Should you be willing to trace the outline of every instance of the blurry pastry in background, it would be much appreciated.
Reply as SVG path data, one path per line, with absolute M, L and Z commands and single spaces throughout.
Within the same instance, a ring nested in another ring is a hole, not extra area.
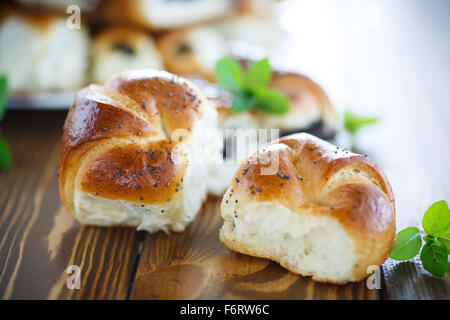
M 74 5 L 78 6 L 82 11 L 90 11 L 96 8 L 101 0 L 15 0 L 19 3 L 25 6 L 30 7 L 39 7 L 47 9 L 56 10 L 66 13 L 67 7 Z
M 220 32 L 216 28 L 205 26 L 198 26 L 196 27 L 186 28 L 170 31 L 161 35 L 157 39 L 157 46 L 162 57 L 167 71 L 183 76 L 200 76 L 211 81 L 215 80 L 214 72 L 215 62 L 219 59 L 228 54 L 226 41 Z
M 92 59 L 92 81 L 96 83 L 103 84 L 114 75 L 124 70 L 137 69 L 163 69 L 162 61 L 156 47 L 152 36 L 147 32 L 141 29 L 133 27 L 124 27 L 118 26 L 105 29 L 96 35 L 93 40 Z
M 290 111 L 286 114 L 282 115 L 268 114 L 255 109 L 246 112 L 234 113 L 231 109 L 231 94 L 228 92 L 219 88 L 218 85 L 197 77 L 190 78 L 205 94 L 208 99 L 214 103 L 218 112 L 219 118 L 219 128 L 224 129 L 230 128 L 239 129 L 261 128 L 266 129 L 280 129 L 281 136 L 297 132 L 308 132 L 324 139 L 329 140 L 333 138 L 338 129 L 338 116 L 328 97 L 322 88 L 316 82 L 305 76 L 297 73 L 274 71 L 269 87 L 275 88 L 284 93 L 289 98 L 291 105 Z
M 2 15 L 0 19 L 0 74 L 6 74 L 12 92 L 51 91 L 77 89 L 85 84 L 88 65 L 89 45 L 89 37 L 87 27 L 83 25 L 80 29 L 69 29 L 66 25 L 66 17 L 58 14 L 36 10 L 19 10 L 8 6 L 8 8 L 2 8 Z
M 307 132 L 327 140 L 331 139 L 336 134 L 338 122 L 337 113 L 323 89 L 315 82 L 309 78 L 298 73 L 286 72 L 275 72 L 270 82 L 269 86 L 283 92 L 289 99 L 291 103 L 291 110 L 285 115 L 268 115 L 259 113 L 260 127 L 269 129 L 274 128 L 280 128 L 282 136 L 297 132 Z
M 250 155 L 258 146 L 259 137 L 244 134 L 245 138 L 240 142 L 247 148 L 243 154 L 234 136 L 227 136 L 227 129 L 247 130 L 252 129 L 280 129 L 279 136 L 283 136 L 295 132 L 308 132 L 327 140 L 333 139 L 338 129 L 337 113 L 331 104 L 326 94 L 319 85 L 307 77 L 296 73 L 275 71 L 270 82 L 269 86 L 284 92 L 291 102 L 291 110 L 285 115 L 266 114 L 255 108 L 245 112 L 235 113 L 231 110 L 232 94 L 217 85 L 199 77 L 188 78 L 201 89 L 208 100 L 214 104 L 218 112 L 218 126 L 222 131 L 224 135 L 223 155 L 225 163 L 217 165 L 212 164 L 208 168 L 208 192 L 213 195 L 220 196 L 225 190 L 232 174 L 236 171 L 240 160 Z M 244 68 L 251 62 L 241 60 Z M 266 136 L 270 140 L 272 136 Z
M 234 41 L 262 47 L 270 51 L 277 48 L 282 39 L 284 34 L 281 28 L 277 14 L 276 1 L 272 0 L 235 0 L 236 5 L 235 14 L 229 15 L 223 19 L 212 24 L 221 32 L 228 41 Z
M 154 30 L 171 29 L 213 20 L 226 15 L 234 10 L 234 1 L 230 0 L 201 0 L 179 1 L 155 0 L 129 0 L 125 1 L 119 0 L 108 0 L 101 3 L 98 11 L 99 19 L 108 23 L 124 23 L 143 27 Z

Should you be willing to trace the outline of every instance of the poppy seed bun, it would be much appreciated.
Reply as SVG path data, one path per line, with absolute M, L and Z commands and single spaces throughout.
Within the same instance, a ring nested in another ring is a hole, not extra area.
M 96 83 L 103 84 L 114 75 L 125 70 L 140 69 L 146 68 L 149 69 L 162 69 L 163 67 L 161 59 L 157 50 L 152 36 L 139 28 L 118 26 L 105 29 L 95 36 L 93 43 L 93 54 L 92 81 Z
M 288 136 L 261 150 L 252 157 L 250 164 L 244 162 L 236 173 L 222 201 L 221 212 L 224 223 L 220 232 L 220 240 L 226 246 L 235 251 L 276 261 L 292 272 L 306 276 L 312 276 L 313 280 L 340 284 L 350 281 L 358 281 L 368 276 L 367 267 L 372 265 L 380 266 L 388 256 L 392 249 L 395 241 L 395 207 L 394 198 L 389 182 L 379 167 L 372 161 L 363 156 L 343 150 L 313 136 L 304 133 Z M 275 169 L 269 174 L 266 170 L 271 167 Z
M 99 18 L 107 22 L 128 24 L 135 25 L 155 30 L 176 28 L 199 23 L 215 19 L 228 14 L 229 10 L 233 10 L 233 1 L 229 0 L 216 0 L 212 1 L 208 0 L 174 1 L 160 0 L 129 0 L 125 1 L 119 0 L 110 0 L 106 1 L 102 1 L 98 10 Z
M 208 146 L 208 137 L 203 130 L 214 127 L 216 123 L 216 112 L 196 87 L 188 81 L 166 72 L 149 70 L 124 72 L 107 82 L 105 86 L 91 85 L 79 91 L 66 119 L 64 127 L 59 177 L 60 196 L 66 208 L 82 223 L 105 226 L 125 225 L 152 232 L 159 230 L 183 231 L 185 227 L 197 214 L 206 196 L 206 168 L 203 162 L 204 151 Z
M 0 21 L 0 73 L 7 76 L 10 88 L 14 92 L 29 92 L 55 90 L 76 90 L 85 84 L 88 61 L 89 43 L 89 38 L 86 26 L 82 26 L 79 30 L 75 29 L 71 30 L 66 25 L 66 17 L 53 13 L 37 11 L 20 10 L 8 7 L 2 14 Z

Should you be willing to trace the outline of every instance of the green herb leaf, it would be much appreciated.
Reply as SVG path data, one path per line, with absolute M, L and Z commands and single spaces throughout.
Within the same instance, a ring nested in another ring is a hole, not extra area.
M 237 91 L 243 89 L 244 79 L 243 74 L 242 67 L 239 62 L 238 62 L 232 58 L 228 57 L 223 57 L 217 61 L 215 68 L 215 72 L 217 77 L 218 83 L 222 88 L 233 91 Z
M 420 257 L 424 268 L 428 271 L 434 275 L 438 277 L 443 277 L 448 269 L 448 265 L 447 250 L 446 246 L 438 241 L 433 241 L 435 242 L 425 244 L 422 250 Z
M 272 76 L 272 71 L 268 59 L 263 59 L 252 64 L 245 75 L 239 62 L 229 57 L 224 57 L 217 61 L 215 71 L 219 86 L 230 91 L 233 95 L 231 110 L 234 112 L 241 112 L 253 108 L 257 108 L 267 113 L 278 114 L 283 114 L 289 111 L 290 105 L 289 99 L 280 91 L 266 87 Z
M 11 152 L 8 145 L 2 136 L 0 136 L 0 169 L 7 169 L 11 167 L 12 163 L 12 159 Z
M 2 75 L 0 77 L 0 120 L 2 119 L 6 111 L 7 106 L 8 94 L 8 84 L 6 76 Z
M 446 201 L 444 200 L 433 203 L 425 213 L 422 220 L 422 225 L 426 233 L 429 235 L 437 236 L 441 232 L 445 232 L 449 230 L 450 226 L 450 212 Z
M 417 255 L 421 247 L 422 243 L 419 229 L 415 227 L 410 227 L 403 230 L 398 233 L 395 245 L 391 253 L 390 257 L 396 260 L 407 260 L 412 258 Z
M 252 92 L 256 99 L 256 106 L 263 111 L 267 113 L 276 114 L 280 114 L 278 115 L 284 114 L 288 112 L 290 108 L 290 102 L 288 98 L 284 94 L 279 91 L 275 89 L 267 88 L 259 87 L 261 88 L 253 89 Z
M 254 97 L 250 94 L 249 93 L 244 91 L 245 92 L 240 92 L 233 95 L 231 108 L 233 112 L 238 113 L 245 111 L 255 106 L 256 101 Z
M 435 241 L 435 238 L 433 236 L 427 235 L 423 237 L 423 240 L 427 243 L 431 243 Z
M 352 135 L 355 135 L 358 130 L 363 127 L 378 122 L 378 119 L 373 117 L 369 117 L 367 118 L 361 117 L 350 111 L 345 111 L 344 114 L 344 126 L 347 131 Z
M 268 58 L 266 58 L 256 62 L 251 65 L 246 74 L 245 79 L 245 85 L 249 88 L 254 88 L 266 86 L 270 80 L 272 76 L 272 70 L 270 66 Z

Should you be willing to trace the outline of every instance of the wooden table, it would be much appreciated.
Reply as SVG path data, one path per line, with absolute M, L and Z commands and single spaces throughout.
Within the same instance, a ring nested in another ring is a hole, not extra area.
M 219 211 L 219 199 L 209 198 L 198 216 L 185 232 L 168 236 L 162 232 L 151 234 L 137 231 L 131 228 L 106 228 L 83 226 L 74 220 L 63 208 L 58 196 L 57 173 L 61 133 L 66 112 L 9 111 L 2 124 L 2 132 L 12 148 L 15 166 L 9 171 L 0 172 L 0 298 L 6 299 L 285 299 L 450 299 L 450 283 L 448 273 L 444 279 L 434 278 L 422 268 L 418 260 L 400 263 L 389 260 L 382 266 L 382 289 L 369 291 L 364 281 L 341 286 L 322 284 L 288 272 L 273 262 L 232 252 L 219 244 L 218 233 L 221 222 Z M 401 227 L 421 216 L 431 202 L 442 199 L 450 200 L 450 167 L 448 109 L 441 118 L 437 113 L 428 112 L 424 115 L 415 110 L 409 110 L 409 117 L 397 118 L 393 121 L 384 121 L 364 144 L 364 152 L 379 162 L 391 180 L 397 200 L 398 223 Z M 80 266 L 81 288 L 70 290 L 66 284 L 68 277 L 67 268 L 72 265 Z

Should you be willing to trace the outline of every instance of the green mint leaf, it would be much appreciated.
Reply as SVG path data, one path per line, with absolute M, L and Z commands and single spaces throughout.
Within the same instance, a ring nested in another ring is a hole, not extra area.
M 232 58 L 228 57 L 223 57 L 217 61 L 215 68 L 215 72 L 219 86 L 225 89 L 233 91 L 241 90 L 243 86 L 244 82 L 244 78 L 243 74 L 242 67 L 239 62 L 238 62 Z
M 390 257 L 396 260 L 407 260 L 412 258 L 417 255 L 421 247 L 422 243 L 419 229 L 415 227 L 410 227 L 403 230 L 398 233 L 395 245 L 391 253 Z
M 446 232 L 450 227 L 450 212 L 446 201 L 443 200 L 433 203 L 425 213 L 422 220 L 422 225 L 426 233 L 429 235 L 437 236 L 440 232 Z
M 428 271 L 434 275 L 438 277 L 443 277 L 448 269 L 448 257 L 447 250 L 446 246 L 438 241 L 433 241 L 435 242 L 425 244 L 422 250 L 420 257 L 424 268 Z
M 11 167 L 12 163 L 12 159 L 11 152 L 8 145 L 4 139 L 4 138 L 0 136 L 0 169 L 7 169 Z
M 427 243 L 431 243 L 435 241 L 435 238 L 433 236 L 427 235 L 423 237 L 423 240 Z
M 0 77 L 0 120 L 2 119 L 5 113 L 7 108 L 8 92 L 8 84 L 6 76 L 2 75 Z
M 450 229 L 447 230 L 443 232 L 437 233 L 437 240 L 446 246 L 448 251 L 448 254 L 450 254 Z
M 347 131 L 352 135 L 355 135 L 358 130 L 363 127 L 378 122 L 378 119 L 373 117 L 369 117 L 367 118 L 361 117 L 350 111 L 345 111 L 344 114 L 344 126 Z
M 251 65 L 247 71 L 245 78 L 245 85 L 249 88 L 253 88 L 262 87 L 266 86 L 269 82 L 272 76 L 272 70 L 270 66 L 268 58 L 266 58 L 256 62 Z
M 256 107 L 263 111 L 267 113 L 276 114 L 280 114 L 278 115 L 284 114 L 288 112 L 290 108 L 290 102 L 288 98 L 281 92 L 275 89 L 267 88 L 259 87 L 261 88 L 256 88 L 251 91 L 256 99 Z
M 256 101 L 254 97 L 250 94 L 249 93 L 244 91 L 245 92 L 240 92 L 233 95 L 231 108 L 234 113 L 239 113 L 248 110 L 253 107 L 255 106 Z

